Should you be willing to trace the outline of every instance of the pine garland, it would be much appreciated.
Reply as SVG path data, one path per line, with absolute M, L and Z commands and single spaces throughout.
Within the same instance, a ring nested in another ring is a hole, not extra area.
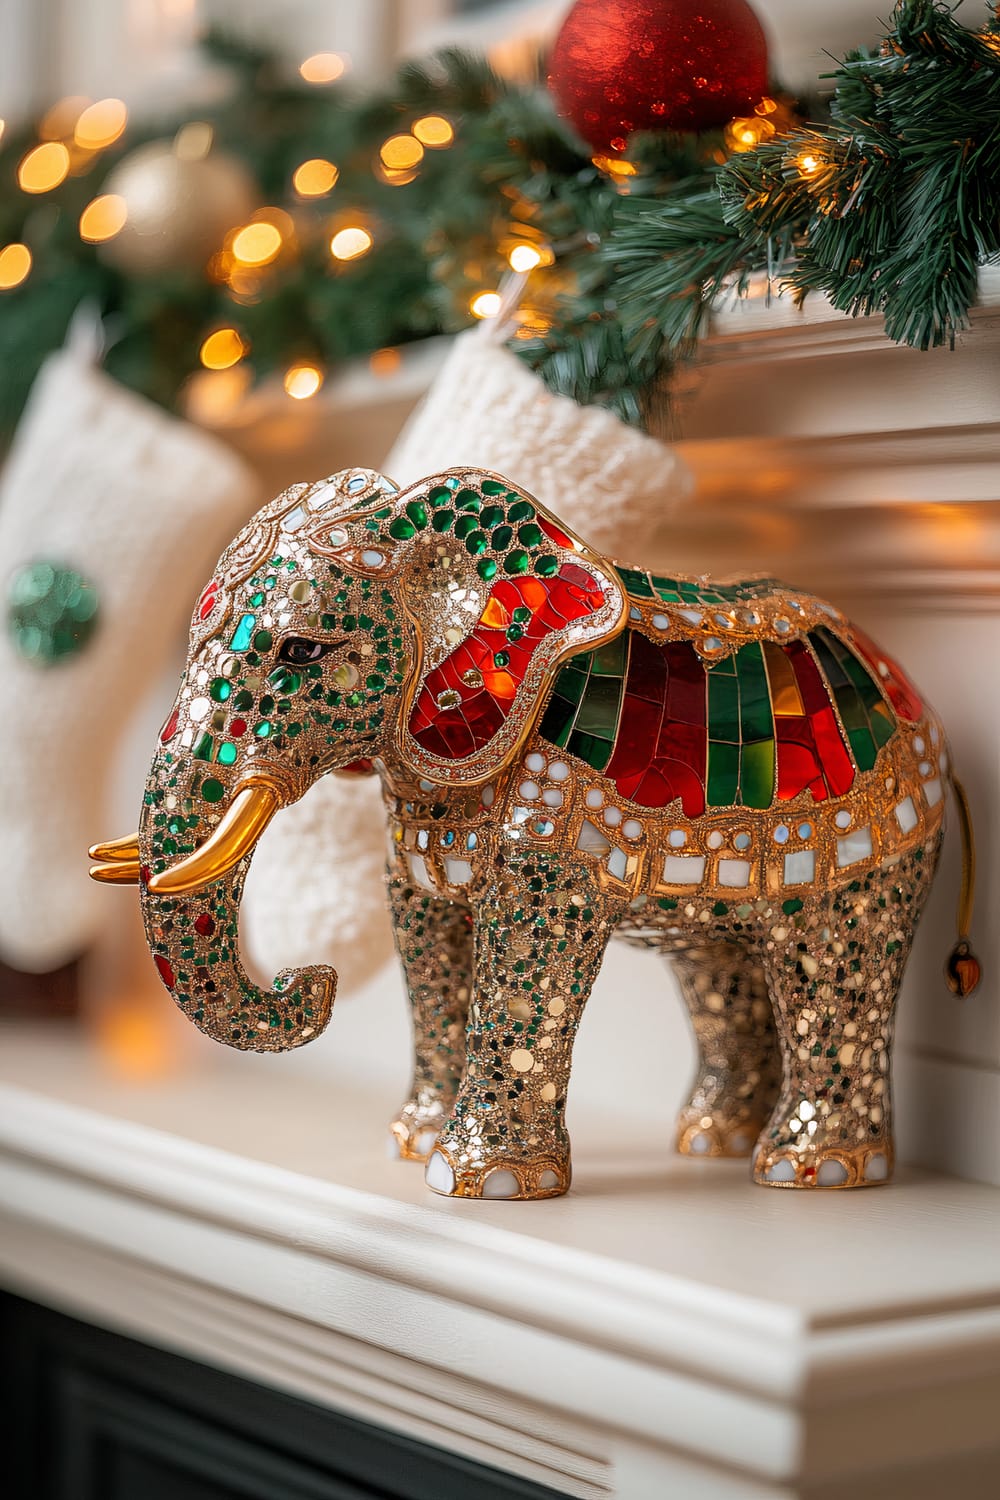
M 692 347 L 721 291 L 744 288 L 751 273 L 762 270 L 800 298 L 817 290 L 850 316 L 883 314 L 888 337 L 921 350 L 949 342 L 968 325 L 979 267 L 1000 257 L 1000 23 L 992 7 L 982 33 L 964 29 L 941 0 L 900 0 L 882 48 L 850 55 L 836 72 L 830 123 L 792 131 L 726 161 L 713 187 L 657 204 L 633 200 L 623 207 L 604 252 L 619 272 L 618 299 L 631 347 L 644 355 L 659 342 L 672 353 Z
M 206 114 L 219 147 L 245 160 L 260 186 L 261 202 L 285 206 L 295 216 L 297 251 L 268 269 L 254 298 L 240 300 L 198 269 L 125 276 L 79 238 L 78 217 L 119 159 L 145 140 L 171 135 L 185 119 L 165 120 L 138 132 L 39 199 L 16 188 L 17 163 L 38 138 L 33 131 L 9 132 L 0 146 L 0 243 L 27 242 L 35 262 L 24 284 L 0 295 L 0 434 L 11 429 L 39 364 L 62 340 L 72 312 L 82 300 L 100 309 L 108 334 L 107 367 L 125 383 L 166 405 L 176 405 L 208 331 L 234 324 L 249 344 L 252 373 L 259 380 L 305 357 L 330 370 L 343 360 L 469 324 L 475 295 L 502 285 L 512 244 L 537 246 L 542 262 L 528 277 L 509 343 L 550 388 L 586 404 L 602 404 L 634 426 L 661 422 L 671 368 L 696 342 L 718 297 L 761 271 L 799 296 L 819 290 L 850 315 L 883 313 L 890 338 L 921 348 L 951 340 L 967 324 L 979 266 L 1000 256 L 1000 25 L 992 11 L 982 32 L 965 31 L 942 0 L 897 0 L 885 44 L 876 52 L 854 53 L 837 69 L 830 120 L 799 128 L 785 107 L 777 134 L 745 152 L 728 135 L 634 137 L 625 166 L 597 161 L 554 112 L 543 86 L 511 86 L 480 60 L 449 51 L 425 64 L 407 64 L 384 92 L 360 97 L 342 83 L 318 91 L 290 81 L 270 54 L 215 36 L 206 45 L 234 77 L 229 97 Z M 408 186 L 390 186 L 373 169 L 380 142 L 429 113 L 444 114 L 457 131 L 451 149 L 428 152 Z M 329 254 L 330 215 L 350 207 L 377 226 L 369 255 L 334 267 Z M 336 162 L 340 177 L 329 200 L 298 202 L 289 189 L 295 167 L 314 155 Z

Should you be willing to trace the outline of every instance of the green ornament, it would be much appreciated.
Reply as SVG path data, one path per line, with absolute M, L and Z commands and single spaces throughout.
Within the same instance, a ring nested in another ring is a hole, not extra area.
M 9 581 L 7 599 L 7 626 L 14 647 L 23 658 L 38 665 L 48 666 L 75 655 L 87 645 L 98 623 L 99 603 L 96 587 L 75 570 L 44 561 L 35 561 L 18 568 Z

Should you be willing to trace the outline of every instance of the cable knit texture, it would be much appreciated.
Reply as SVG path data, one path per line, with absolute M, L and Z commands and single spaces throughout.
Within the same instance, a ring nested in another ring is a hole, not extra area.
M 690 493 L 690 476 L 683 462 L 659 441 L 627 428 L 611 414 L 547 392 L 540 381 L 482 327 L 458 337 L 428 394 L 411 418 L 383 465 L 385 473 L 402 485 L 455 465 L 470 464 L 508 474 L 569 522 L 577 532 L 598 549 L 626 560 L 648 558 L 652 536 L 667 521 L 672 505 Z M 341 995 L 364 982 L 392 955 L 383 884 L 383 815 L 377 787 L 371 781 L 326 776 L 300 802 L 276 819 L 260 843 L 244 897 L 244 945 L 250 962 L 265 976 L 291 964 L 325 962 L 339 969 Z
M 79 349 L 67 349 L 47 362 L 34 387 L 0 484 L 0 562 L 5 587 L 13 572 L 33 560 L 75 569 L 97 588 L 99 602 L 98 628 L 79 653 L 47 666 L 30 663 L 15 650 L 6 626 L 0 632 L 0 677 L 5 687 L 6 733 L 0 778 L 0 950 L 7 961 L 26 970 L 47 971 L 85 951 L 103 923 L 116 921 L 116 895 L 88 880 L 86 847 L 97 839 L 131 831 L 105 826 L 104 795 L 124 725 L 146 692 L 156 683 L 222 547 L 260 502 L 254 479 L 239 459 L 216 440 L 137 397 L 96 369 Z
M 410 419 L 385 462 L 385 472 L 399 484 L 407 484 L 439 470 L 465 464 L 491 469 L 511 477 L 568 522 L 593 548 L 626 561 L 648 556 L 651 540 L 666 521 L 672 506 L 689 495 L 693 482 L 684 461 L 661 442 L 622 424 L 612 413 L 548 392 L 537 377 L 481 327 L 459 335 L 428 396 Z

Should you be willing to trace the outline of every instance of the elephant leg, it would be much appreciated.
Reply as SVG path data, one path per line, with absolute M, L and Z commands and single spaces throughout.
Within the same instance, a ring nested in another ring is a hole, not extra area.
M 455 1101 L 465 1059 L 465 1028 L 472 983 L 472 925 L 468 908 L 415 888 L 408 877 L 393 870 L 387 885 L 397 951 L 402 965 L 411 1008 L 414 1042 L 414 1072 L 410 1092 L 390 1127 L 391 1143 L 405 1159 L 425 1161 Z
M 672 967 L 688 1009 L 698 1051 L 698 1067 L 692 1091 L 676 1122 L 676 1149 L 684 1155 L 748 1156 L 776 1101 L 781 1075 L 781 1058 L 771 1007 L 759 961 L 747 950 L 732 943 L 719 942 L 672 955 Z
M 515 845 L 494 883 L 475 902 L 475 980 L 468 1024 L 466 1067 L 453 1111 L 428 1162 L 426 1181 L 438 1193 L 460 1197 L 533 1199 L 556 1196 L 567 1191 L 572 1174 L 565 1111 L 573 1045 L 578 1024 L 620 911 L 592 882 L 594 874 L 567 866 L 554 855 Z
M 887 870 L 876 869 L 844 889 L 774 923 L 764 949 L 764 965 L 783 1051 L 784 1079 L 779 1099 L 755 1151 L 754 1179 L 767 1186 L 810 1188 L 862 1187 L 887 1181 L 895 1161 L 891 1123 L 891 1051 L 895 1003 L 916 925 L 926 897 L 936 861 L 937 845 L 932 844 L 905 857 Z

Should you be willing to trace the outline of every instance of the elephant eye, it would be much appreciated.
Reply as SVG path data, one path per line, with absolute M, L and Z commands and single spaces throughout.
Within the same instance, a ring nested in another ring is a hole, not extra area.
M 289 637 L 282 643 L 278 656 L 279 661 L 295 665 L 303 665 L 317 662 L 338 647 L 344 645 L 345 641 L 322 642 L 299 637 Z

